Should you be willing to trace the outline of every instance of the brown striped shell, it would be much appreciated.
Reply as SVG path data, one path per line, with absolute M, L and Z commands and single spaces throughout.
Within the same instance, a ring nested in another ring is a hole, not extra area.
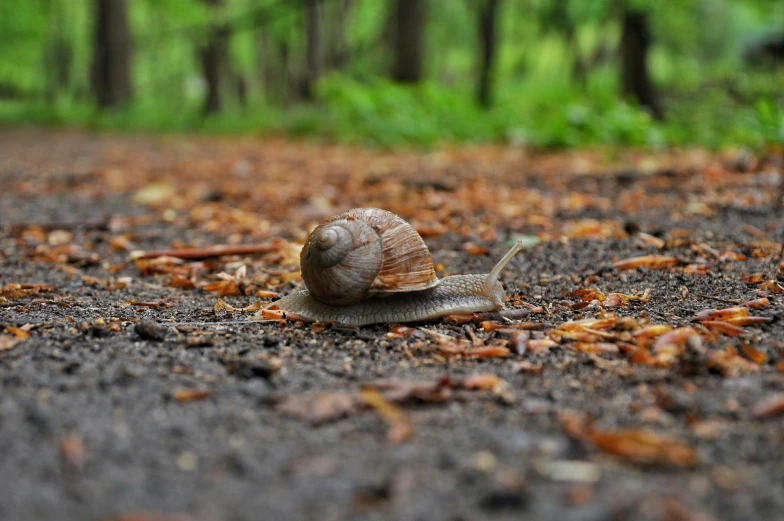
M 406 221 L 389 211 L 373 208 L 358 208 L 333 216 L 314 229 L 303 248 L 300 256 L 302 276 L 309 293 L 316 299 L 324 303 L 339 305 L 352 304 L 375 294 L 419 291 L 437 286 L 439 282 L 433 267 L 429 251 L 420 236 Z

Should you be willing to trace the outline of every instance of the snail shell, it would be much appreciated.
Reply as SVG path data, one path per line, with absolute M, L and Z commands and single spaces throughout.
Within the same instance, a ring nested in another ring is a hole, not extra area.
M 375 294 L 386 294 L 418 291 L 436 287 L 439 283 L 427 247 L 417 232 L 403 219 L 391 212 L 375 208 L 358 208 L 337 215 L 320 224 L 311 234 L 302 250 L 300 258 L 303 281 L 314 299 L 326 304 L 343 305 L 355 303 Z

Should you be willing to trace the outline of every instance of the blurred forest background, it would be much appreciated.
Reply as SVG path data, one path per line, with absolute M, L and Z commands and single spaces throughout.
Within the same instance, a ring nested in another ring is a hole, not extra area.
M 6 2 L 0 8 L 0 121 L 54 123 L 102 129 L 231 132 L 276 132 L 382 145 L 433 144 L 443 141 L 502 141 L 540 146 L 580 146 L 585 144 L 759 146 L 784 143 L 784 2 L 776 0 L 36 0 Z

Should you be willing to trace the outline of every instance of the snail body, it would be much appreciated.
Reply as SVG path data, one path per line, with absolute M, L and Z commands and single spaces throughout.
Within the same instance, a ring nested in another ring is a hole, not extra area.
M 498 310 L 504 307 L 505 293 L 499 279 L 500 272 L 523 246 L 519 242 L 500 260 L 489 274 L 454 275 L 440 279 L 436 276 L 427 247 L 413 228 L 397 215 L 381 209 L 363 208 L 348 211 L 328 219 L 311 233 L 301 253 L 302 277 L 308 289 L 296 291 L 266 306 L 297 314 L 308 321 L 329 322 L 351 326 L 360 326 L 377 323 L 396 323 L 434 320 L 445 315 Z

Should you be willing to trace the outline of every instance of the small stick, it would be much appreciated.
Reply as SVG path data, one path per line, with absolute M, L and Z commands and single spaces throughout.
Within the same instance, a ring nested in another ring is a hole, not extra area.
M 229 245 L 219 245 L 204 247 L 177 249 L 168 249 L 144 251 L 135 251 L 130 254 L 131 260 L 147 259 L 165 256 L 183 259 L 201 259 L 231 255 L 244 255 L 277 251 L 281 249 L 281 243 L 277 241 L 267 243 L 255 244 Z
M 7 224 L 5 227 L 7 233 L 18 233 L 26 229 L 34 227 L 38 227 L 44 230 L 76 230 L 80 229 L 105 231 L 109 228 L 110 222 L 110 218 L 101 218 L 92 220 L 73 222 L 32 222 Z
M 726 303 L 733 304 L 737 305 L 742 303 L 742 301 L 738 300 L 730 299 L 726 299 L 703 294 L 696 294 L 696 296 L 707 299 L 710 299 Z
M 208 322 L 196 321 L 174 322 L 159 322 L 160 325 L 167 326 L 202 326 L 221 325 L 219 326 L 228 325 L 250 325 L 268 322 L 278 322 L 276 321 L 260 321 L 238 320 L 233 321 L 222 321 Z

